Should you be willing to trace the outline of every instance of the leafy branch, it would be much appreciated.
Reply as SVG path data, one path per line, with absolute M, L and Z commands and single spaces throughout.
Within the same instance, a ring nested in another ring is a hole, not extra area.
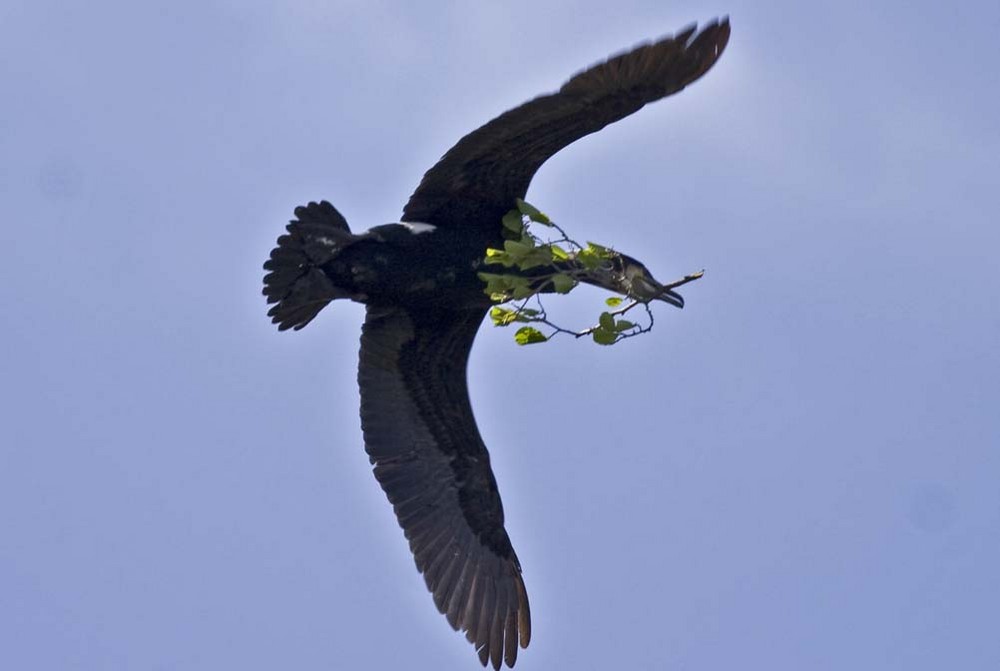
M 579 330 L 566 328 L 550 320 L 541 301 L 541 293 L 567 294 L 596 271 L 610 272 L 617 262 L 620 267 L 621 255 L 610 248 L 592 242 L 582 245 L 573 239 L 546 215 L 527 202 L 517 198 L 516 208 L 507 212 L 502 219 L 505 240 L 502 249 L 488 248 L 483 263 L 517 272 L 478 273 L 486 285 L 484 291 L 497 305 L 490 309 L 490 318 L 498 328 L 522 323 L 515 333 L 515 341 L 520 345 L 544 342 L 559 334 L 565 334 L 577 338 L 589 336 L 599 345 L 612 345 L 627 338 L 649 332 L 653 326 L 653 316 L 648 300 L 615 296 L 605 299 L 608 309 L 600 313 L 596 324 Z M 640 306 L 645 310 L 644 324 L 620 318 Z M 553 239 L 543 240 L 531 230 L 531 224 L 539 224 L 554 232 Z M 695 273 L 666 288 L 671 288 L 700 277 L 702 273 Z M 537 326 L 544 326 L 550 331 L 544 334 Z

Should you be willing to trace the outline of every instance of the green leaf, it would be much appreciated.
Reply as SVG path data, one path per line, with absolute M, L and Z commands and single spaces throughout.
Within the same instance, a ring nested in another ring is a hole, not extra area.
M 512 298 L 513 290 L 518 286 L 527 285 L 527 279 L 515 275 L 511 275 L 479 272 L 478 276 L 485 284 L 484 293 L 490 296 L 492 301 L 500 303 L 508 301 Z
M 537 247 L 532 249 L 519 260 L 518 265 L 521 270 L 528 270 L 535 267 L 547 265 L 551 262 L 550 253 L 544 248 Z
M 551 256 L 554 261 L 565 261 L 569 259 L 569 254 L 560 246 L 553 244 L 548 245 L 551 252 Z
M 613 296 L 606 299 L 605 302 L 609 307 L 617 307 L 625 300 L 621 297 L 617 296 Z
M 483 290 L 487 294 L 492 296 L 493 294 L 502 293 L 503 289 L 499 287 L 496 281 L 487 282 Z
M 520 241 L 508 240 L 504 242 L 504 250 L 516 260 L 518 260 L 532 250 L 532 246 Z
M 515 202 L 520 213 L 529 217 L 531 220 L 544 225 L 551 225 L 551 221 L 549 217 L 530 204 L 519 198 Z
M 611 332 L 613 332 L 615 328 L 614 318 L 607 312 L 601 312 L 599 319 L 599 324 L 602 329 Z
M 618 339 L 618 334 L 602 329 L 597 329 L 592 332 L 592 337 L 595 343 L 603 345 L 612 345 L 616 343 Z
M 536 329 L 529 326 L 519 328 L 515 335 L 515 340 L 518 345 L 524 345 L 542 342 L 547 340 L 546 336 Z
M 511 309 L 500 307 L 493 307 L 490 311 L 490 317 L 495 326 L 502 327 L 508 326 L 515 321 L 517 321 L 518 315 L 516 311 Z
M 504 275 L 485 273 L 478 273 L 479 278 L 485 283 L 487 288 L 498 291 L 502 290 L 508 285 Z
M 515 286 L 512 291 L 512 297 L 517 300 L 528 298 L 536 294 L 537 292 L 526 285 L 522 286 Z
M 554 289 L 557 293 L 564 294 L 568 293 L 576 286 L 577 282 L 570 276 L 564 273 L 559 273 L 554 275 L 551 279 L 552 284 Z
M 486 251 L 486 255 L 484 261 L 488 264 L 500 264 L 506 267 L 510 267 L 514 264 L 514 260 L 508 253 L 503 250 L 492 248 L 488 248 Z
M 602 261 L 599 257 L 585 249 L 577 253 L 576 260 L 578 261 L 588 270 L 593 270 L 597 268 L 601 265 Z
M 635 327 L 634 323 L 627 320 L 618 320 L 615 324 L 615 331 L 620 332 L 625 331 L 631 329 Z
M 502 218 L 502 224 L 504 228 L 518 234 L 522 233 L 523 229 L 524 229 L 521 212 L 516 209 L 512 209 L 505 214 Z
M 609 248 L 590 241 L 588 241 L 586 251 L 591 253 L 601 258 L 610 259 L 618 254 Z
M 606 261 L 621 255 L 608 248 L 589 241 L 587 247 L 581 250 L 577 253 L 576 258 L 586 269 L 594 269 L 604 265 Z

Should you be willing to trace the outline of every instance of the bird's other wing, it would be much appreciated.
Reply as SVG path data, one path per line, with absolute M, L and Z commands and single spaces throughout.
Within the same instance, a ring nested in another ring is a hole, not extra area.
M 501 216 L 514 205 L 515 199 L 524 197 L 533 175 L 547 159 L 571 143 L 633 113 L 646 104 L 682 90 L 710 69 L 724 50 L 731 30 L 727 18 L 710 22 L 698 34 L 694 25 L 656 42 L 644 44 L 579 73 L 564 84 L 557 93 L 541 96 L 505 113 L 461 139 L 425 175 L 404 209 L 403 220 L 427 222 L 438 226 L 483 225 L 493 221 L 499 230 Z
M 513 667 L 519 646 L 527 647 L 530 637 L 529 608 L 520 566 L 504 527 L 503 511 L 488 454 L 473 417 L 466 381 L 466 367 L 473 340 L 484 315 L 483 309 L 418 311 L 395 307 L 368 306 L 361 341 L 359 376 L 362 427 L 367 451 L 374 466 L 374 474 L 387 495 L 437 607 L 454 629 L 462 629 L 479 653 L 481 662 L 499 669 L 502 661 Z

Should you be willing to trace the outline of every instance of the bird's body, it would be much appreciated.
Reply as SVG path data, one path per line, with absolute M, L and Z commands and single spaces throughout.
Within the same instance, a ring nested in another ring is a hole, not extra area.
M 524 195 L 537 168 L 562 147 L 638 110 L 645 104 L 680 90 L 712 67 L 728 41 L 729 23 L 712 22 L 696 35 L 693 26 L 675 36 L 641 46 L 575 76 L 555 94 L 539 97 L 498 117 L 461 140 L 425 176 L 403 211 L 403 221 L 354 234 L 334 207 L 325 201 L 301 207 L 266 264 L 265 294 L 274 305 L 269 314 L 281 329 L 304 327 L 330 301 L 344 297 L 367 305 L 358 373 L 365 447 L 440 612 L 476 646 L 483 664 L 514 666 L 518 645 L 526 647 L 530 639 L 530 614 L 521 568 L 504 526 L 503 510 L 487 452 L 473 416 L 466 383 L 466 366 L 475 335 L 491 303 L 479 273 L 492 267 L 484 264 L 485 249 L 503 245 L 502 216 Z M 680 297 L 655 281 L 642 264 L 621 254 L 614 265 L 592 271 L 581 280 L 644 300 L 659 299 L 681 306 Z
M 482 281 L 478 276 L 485 248 L 475 241 L 472 245 L 460 229 L 436 228 L 427 231 L 415 230 L 404 224 L 391 224 L 373 230 L 386 241 L 379 245 L 375 257 L 380 266 L 375 270 L 382 275 L 379 286 L 369 289 L 370 302 L 388 302 L 394 306 L 406 301 L 416 304 L 438 304 L 444 306 L 487 307 L 490 299 L 484 294 Z

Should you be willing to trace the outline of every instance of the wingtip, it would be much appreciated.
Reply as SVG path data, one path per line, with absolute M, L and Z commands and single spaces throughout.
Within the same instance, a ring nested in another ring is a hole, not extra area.
M 520 647 L 523 649 L 528 647 L 531 639 L 531 625 L 530 610 L 527 593 L 523 580 L 519 576 L 516 582 L 518 605 L 518 631 Z
M 708 40 L 712 42 L 721 53 L 728 41 L 731 31 L 731 26 L 728 14 L 705 23 L 688 42 L 688 48 L 703 40 Z
M 716 49 L 718 54 L 721 54 L 727 46 L 730 36 L 731 30 L 730 20 L 728 15 L 725 15 L 718 20 L 718 36 L 716 40 Z
M 689 47 L 707 35 L 715 36 L 715 42 L 724 46 L 730 34 L 730 20 L 728 14 L 712 19 L 699 26 L 697 22 L 693 22 L 670 36 L 660 39 L 682 41 Z

